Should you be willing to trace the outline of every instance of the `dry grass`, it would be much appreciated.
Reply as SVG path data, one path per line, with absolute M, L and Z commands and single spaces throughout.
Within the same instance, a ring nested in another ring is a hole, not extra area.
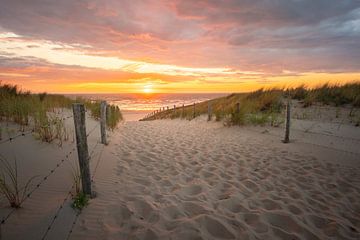
M 53 95 L 44 93 L 38 94 L 33 94 L 19 90 L 18 85 L 0 84 L 0 120 L 10 121 L 19 124 L 20 130 L 24 130 L 26 126 L 30 126 L 34 128 L 35 133 L 39 139 L 46 142 L 50 142 L 55 139 L 59 139 L 59 144 L 68 139 L 68 134 L 63 119 L 56 113 L 61 109 L 67 108 L 70 109 L 73 103 L 78 102 L 84 103 L 87 109 L 89 109 L 92 116 L 96 119 L 98 119 L 100 115 L 100 103 L 96 101 L 91 101 L 80 98 L 73 100 L 62 95 Z M 118 107 L 110 105 L 108 108 L 108 124 L 109 128 L 114 129 L 122 117 L 121 113 Z
M 169 119 L 179 118 L 191 120 L 203 114 L 208 114 L 208 104 L 210 103 L 212 107 L 212 111 L 216 121 L 223 121 L 227 125 L 242 125 L 246 124 L 259 125 L 270 124 L 273 126 L 277 126 L 282 123 L 280 116 L 284 106 L 283 102 L 285 98 L 289 98 L 296 99 L 303 103 L 304 108 L 316 102 L 338 106 L 348 104 L 354 107 L 360 107 L 360 82 L 341 85 L 332 85 L 326 84 L 314 89 L 309 89 L 303 86 L 295 88 L 284 88 L 262 89 L 248 93 L 236 93 L 223 97 L 195 104 L 195 112 L 193 105 L 190 105 L 173 109 L 166 110 L 142 120 Z M 240 104 L 240 109 L 238 112 L 235 105 Z
M 28 188 L 29 188 L 32 182 L 36 176 L 29 179 L 24 183 L 26 184 L 21 185 L 18 174 L 18 168 L 16 158 L 14 160 L 14 165 L 12 165 L 7 159 L 0 155 L 0 167 L 1 165 L 0 172 L 0 193 L 4 195 L 8 202 L 11 207 L 16 208 L 20 208 L 23 201 L 26 196 Z

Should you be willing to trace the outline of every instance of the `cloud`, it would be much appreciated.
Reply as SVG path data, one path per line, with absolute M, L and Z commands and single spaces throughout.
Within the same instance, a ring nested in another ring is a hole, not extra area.
M 356 0 L 333 1 L 323 0 L 206 0 L 193 1 L 189 0 L 146 0 L 142 1 L 126 0 L 114 0 L 102 1 L 98 0 L 80 1 L 66 0 L 58 1 L 28 0 L 2 0 L 0 11 L 0 36 L 17 39 L 22 42 L 21 46 L 38 53 L 43 46 L 32 43 L 48 41 L 54 44 L 52 51 L 77 51 L 89 56 L 114 58 L 132 62 L 143 62 L 157 64 L 153 71 L 162 71 L 164 66 L 178 66 L 172 70 L 173 76 L 191 68 L 233 69 L 237 71 L 258 71 L 273 74 L 281 74 L 284 69 L 296 72 L 308 71 L 349 72 L 360 71 L 360 44 L 358 40 L 360 36 L 360 2 Z M 135 68 L 139 71 L 148 70 L 147 65 L 129 64 L 128 69 Z M 15 59 L 13 65 L 20 64 Z M 65 64 L 62 62 L 52 62 L 56 64 Z M 93 61 L 100 65 L 102 61 Z M 5 54 L 11 54 L 10 50 Z

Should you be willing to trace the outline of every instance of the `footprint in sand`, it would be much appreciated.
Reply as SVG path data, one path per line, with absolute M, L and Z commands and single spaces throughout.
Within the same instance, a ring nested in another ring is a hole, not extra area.
M 315 235 L 306 228 L 299 223 L 290 216 L 282 213 L 276 213 L 268 212 L 264 214 L 265 219 L 268 221 L 271 226 L 278 228 L 283 231 L 290 234 L 294 234 L 301 235 L 306 239 L 321 239 Z
M 177 207 L 179 206 L 172 205 L 163 209 L 164 215 L 167 218 L 171 220 L 176 220 L 182 218 L 187 216 Z
M 232 232 L 228 230 L 226 226 L 219 221 L 212 218 L 208 216 L 202 216 L 197 219 L 197 220 L 201 225 L 205 227 L 206 230 L 212 237 L 222 239 L 233 239 L 236 237 L 235 236 Z
M 235 197 L 231 197 L 231 198 L 224 200 L 220 202 L 220 205 L 232 213 L 241 213 L 239 212 L 245 213 L 249 212 L 249 210 L 241 204 L 241 200 L 239 198 Z
M 250 213 L 248 213 L 243 215 L 243 218 L 246 224 L 252 228 L 255 232 L 260 233 L 266 233 L 268 230 L 268 226 L 264 223 L 261 220 L 258 214 Z
M 194 202 L 184 202 L 183 204 L 184 212 L 191 218 L 202 214 L 206 214 L 210 212 L 202 206 L 201 207 L 201 203 L 198 204 Z
M 154 206 L 153 206 L 145 200 L 141 199 L 136 199 L 136 200 L 130 203 L 130 210 L 136 214 L 134 215 L 142 220 L 144 220 L 153 223 L 157 222 L 159 219 L 159 215 L 157 211 Z
M 270 199 L 262 199 L 264 200 L 260 200 L 262 204 L 264 209 L 269 210 L 277 210 L 281 209 L 281 208 L 280 204 Z
M 252 181 L 248 180 L 246 180 L 242 183 L 246 186 L 245 187 L 254 192 L 258 192 L 259 190 L 259 186 L 258 188 L 257 184 Z
M 202 191 L 202 186 L 200 185 L 189 185 L 191 186 L 187 186 L 179 191 L 182 196 L 194 196 L 200 194 Z

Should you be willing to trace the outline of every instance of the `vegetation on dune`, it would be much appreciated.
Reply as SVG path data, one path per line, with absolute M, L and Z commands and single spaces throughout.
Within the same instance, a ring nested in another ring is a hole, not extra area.
M 117 125 L 119 121 L 123 120 L 123 117 L 121 112 L 118 106 L 112 105 L 108 105 L 107 108 L 107 115 L 106 120 L 108 128 L 109 128 L 112 130 L 114 130 Z
M 89 196 L 85 195 L 82 190 L 81 177 L 81 175 L 79 167 L 77 163 L 75 163 L 75 167 L 72 163 L 71 165 L 72 169 L 72 175 L 75 189 L 75 193 L 73 196 L 73 201 L 72 206 L 74 209 L 81 210 L 87 205 L 89 200 Z
M 307 88 L 303 85 L 295 88 L 284 88 L 262 89 L 248 93 L 236 93 L 223 97 L 195 104 L 195 115 L 194 112 L 194 106 L 190 105 L 160 112 L 142 120 L 150 120 L 171 118 L 169 119 L 180 118 L 190 120 L 200 115 L 208 113 L 208 103 L 210 102 L 212 108 L 212 112 L 216 121 L 223 121 L 227 125 L 242 125 L 247 124 L 258 125 L 262 125 L 270 123 L 273 126 L 277 126 L 284 121 L 279 117 L 284 107 L 285 99 L 291 98 L 300 101 L 303 105 L 303 107 L 307 107 L 313 104 L 318 103 L 339 106 L 348 104 L 354 107 L 360 107 L 360 82 L 355 83 L 350 83 L 343 85 L 334 85 L 326 84 L 314 89 Z M 241 107 L 237 109 L 237 104 Z
M 341 86 L 337 85 L 324 84 L 324 85 L 314 89 L 308 89 L 304 86 L 300 86 L 296 88 L 290 90 L 290 94 L 292 98 L 298 100 L 303 101 L 305 107 L 310 106 L 317 102 L 325 104 L 331 104 L 337 106 L 346 105 L 344 104 L 349 104 L 355 107 L 360 107 L 360 83 L 349 83 Z
M 7 159 L 0 155 L 0 194 L 4 195 L 11 207 L 16 208 L 20 208 L 22 203 L 26 196 L 28 189 L 31 185 L 36 176 L 29 179 L 24 183 L 26 184 L 21 184 L 18 174 L 18 168 L 16 158 L 15 158 L 13 166 Z
M 107 105 L 107 111 L 106 124 L 107 126 L 110 130 L 114 130 L 119 122 L 123 120 L 123 117 L 121 112 L 118 106 L 112 105 Z M 90 110 L 91 114 L 91 116 L 95 118 L 96 119 L 100 119 L 100 109 L 101 101 L 95 100 L 97 101 L 85 101 L 85 104 L 86 108 Z
M 25 127 L 31 125 L 37 137 L 43 141 L 48 142 L 58 139 L 61 145 L 62 141 L 68 139 L 68 134 L 65 127 L 63 116 L 58 115 L 65 108 L 70 109 L 75 102 L 81 102 L 85 104 L 86 108 L 90 110 L 90 114 L 95 118 L 98 119 L 100 115 L 100 102 L 96 101 L 91 101 L 80 98 L 74 100 L 62 95 L 54 95 L 45 93 L 33 94 L 26 92 L 20 90 L 17 85 L 3 84 L 0 83 L 0 120 L 11 121 L 20 125 L 22 131 L 24 131 Z M 122 120 L 122 116 L 118 107 L 110 105 L 109 104 L 107 121 L 110 129 L 114 129 L 120 120 Z
M 81 210 L 88 205 L 90 197 L 82 192 L 79 192 L 73 199 L 72 208 L 78 210 L 82 211 Z

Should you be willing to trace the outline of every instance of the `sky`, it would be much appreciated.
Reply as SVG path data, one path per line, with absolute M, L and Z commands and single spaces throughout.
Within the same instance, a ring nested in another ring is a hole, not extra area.
M 307 85 L 314 86 L 324 82 L 342 83 L 360 80 L 360 0 L 181 0 L 166 1 L 162 0 L 76 0 L 0 0 L 0 82 L 15 84 L 34 92 L 73 93 L 185 92 L 241 92 L 254 90 L 262 87 Z

